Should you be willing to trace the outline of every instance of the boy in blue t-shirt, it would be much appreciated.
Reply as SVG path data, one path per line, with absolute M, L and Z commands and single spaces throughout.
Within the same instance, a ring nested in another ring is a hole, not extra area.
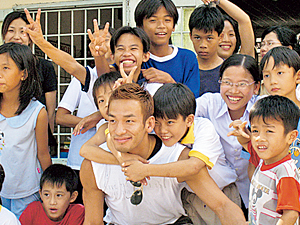
M 144 30 L 150 38 L 150 59 L 142 65 L 142 72 L 144 77 L 148 82 L 165 83 L 172 83 L 179 82 L 188 86 L 197 98 L 199 96 L 200 80 L 198 66 L 196 56 L 192 51 L 174 46 L 169 44 L 170 39 L 178 20 L 178 11 L 172 0 L 141 0 L 138 4 L 135 10 L 135 19 L 136 25 Z

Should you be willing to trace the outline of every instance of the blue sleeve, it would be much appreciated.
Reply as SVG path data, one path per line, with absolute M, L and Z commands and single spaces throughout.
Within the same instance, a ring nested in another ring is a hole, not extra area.
M 90 81 L 91 77 L 90 77 L 91 75 L 88 67 L 86 67 L 86 74 L 85 85 L 82 85 L 81 83 L 81 90 L 85 92 L 88 92 L 90 84 Z
M 187 74 L 184 74 L 185 79 L 184 80 L 184 84 L 188 86 L 194 94 L 196 99 L 200 94 L 200 76 L 198 62 L 196 57 L 194 53 L 192 51 L 187 58 L 186 65 L 188 65 L 188 69 Z

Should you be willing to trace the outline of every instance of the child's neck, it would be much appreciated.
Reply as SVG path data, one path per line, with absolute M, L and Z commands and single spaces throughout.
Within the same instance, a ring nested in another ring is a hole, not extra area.
M 154 56 L 162 57 L 167 56 L 171 54 L 172 54 L 173 50 L 173 48 L 167 43 L 163 45 L 156 45 L 152 43 L 151 42 L 150 50 L 151 54 L 156 55 Z
M 288 98 L 292 101 L 300 108 L 300 102 L 297 98 L 296 95 L 296 91 L 289 96 L 283 96 Z
M 3 94 L 3 97 L 1 101 L 1 105 L 0 112 L 3 116 L 7 118 L 16 116 L 15 112 L 16 112 L 20 104 L 19 99 L 14 96 L 5 94 Z
M 213 69 L 217 67 L 223 63 L 223 59 L 216 54 L 215 55 L 209 58 L 205 59 L 198 56 L 197 59 L 198 59 L 199 69 L 204 70 L 209 70 Z

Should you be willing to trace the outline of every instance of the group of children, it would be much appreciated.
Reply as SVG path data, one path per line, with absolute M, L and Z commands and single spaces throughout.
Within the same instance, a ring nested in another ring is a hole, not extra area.
M 25 9 L 29 24 L 25 29 L 32 41 L 56 63 L 78 79 L 72 81 L 74 88 L 59 106 L 57 118 L 59 123 L 73 127 L 78 124 L 71 141 L 74 150 L 70 149 L 69 167 L 60 165 L 52 165 L 47 146 L 47 116 L 43 105 L 36 101 L 40 92 L 39 78 L 34 67 L 35 61 L 29 47 L 13 43 L 6 43 L 0 47 L 0 130 L 2 134 L 0 150 L 1 163 L 6 174 L 1 193 L 2 205 L 12 211 L 20 220 L 22 224 L 71 224 L 82 224 L 84 219 L 84 206 L 69 204 L 76 201 L 79 170 L 83 158 L 105 164 L 120 164 L 127 180 L 147 182 L 147 178 L 152 176 L 180 178 L 195 175 L 204 167 L 209 168 L 209 174 L 228 198 L 246 211 L 249 206 L 249 219 L 251 224 L 295 224 L 300 212 L 299 195 L 299 146 L 298 127 L 300 102 L 296 95 L 296 87 L 299 82 L 300 68 L 300 57 L 294 50 L 296 45 L 280 46 L 269 50 L 261 60 L 260 69 L 254 57 L 254 37 L 250 19 L 243 11 L 227 0 L 202 2 L 210 5 L 196 8 L 191 15 L 189 23 L 190 35 L 197 57 L 193 52 L 168 44 L 178 18 L 177 9 L 171 0 L 157 1 L 141 0 L 135 11 L 136 28 L 124 26 L 111 35 L 110 46 L 107 41 L 108 24 L 99 31 L 96 20 L 93 34 L 89 33 L 91 41 L 90 47 L 94 57 L 96 68 L 83 67 L 67 54 L 57 49 L 43 38 L 39 21 L 40 9 L 35 22 Z M 153 94 L 155 123 L 154 132 L 165 146 L 172 146 L 178 142 L 190 148 L 189 159 L 167 164 L 149 164 L 139 156 L 131 154 L 118 154 L 112 149 L 111 153 L 100 149 L 99 145 L 106 142 L 107 110 L 110 95 L 117 86 L 134 81 Z M 182 191 L 183 206 L 194 224 L 222 224 L 213 209 L 209 207 L 188 188 Z M 81 121 L 70 114 L 79 103 L 83 117 L 99 109 L 93 116 Z M 238 28 L 230 18 L 225 17 L 209 2 L 215 2 L 226 12 L 239 22 Z M 261 81 L 270 97 L 259 96 Z M 104 119 L 96 134 L 94 130 L 90 130 L 100 119 Z M 80 132 L 83 127 L 90 132 L 83 141 Z M 78 103 L 71 97 L 77 92 Z M 229 39 L 236 35 L 235 40 Z

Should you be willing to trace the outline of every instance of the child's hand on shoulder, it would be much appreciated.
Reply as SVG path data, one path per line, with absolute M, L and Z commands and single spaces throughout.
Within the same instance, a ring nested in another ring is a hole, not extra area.
M 153 67 L 146 69 L 142 69 L 143 76 L 144 76 L 149 83 L 175 83 L 174 79 L 167 73 L 163 71 L 157 69 Z

